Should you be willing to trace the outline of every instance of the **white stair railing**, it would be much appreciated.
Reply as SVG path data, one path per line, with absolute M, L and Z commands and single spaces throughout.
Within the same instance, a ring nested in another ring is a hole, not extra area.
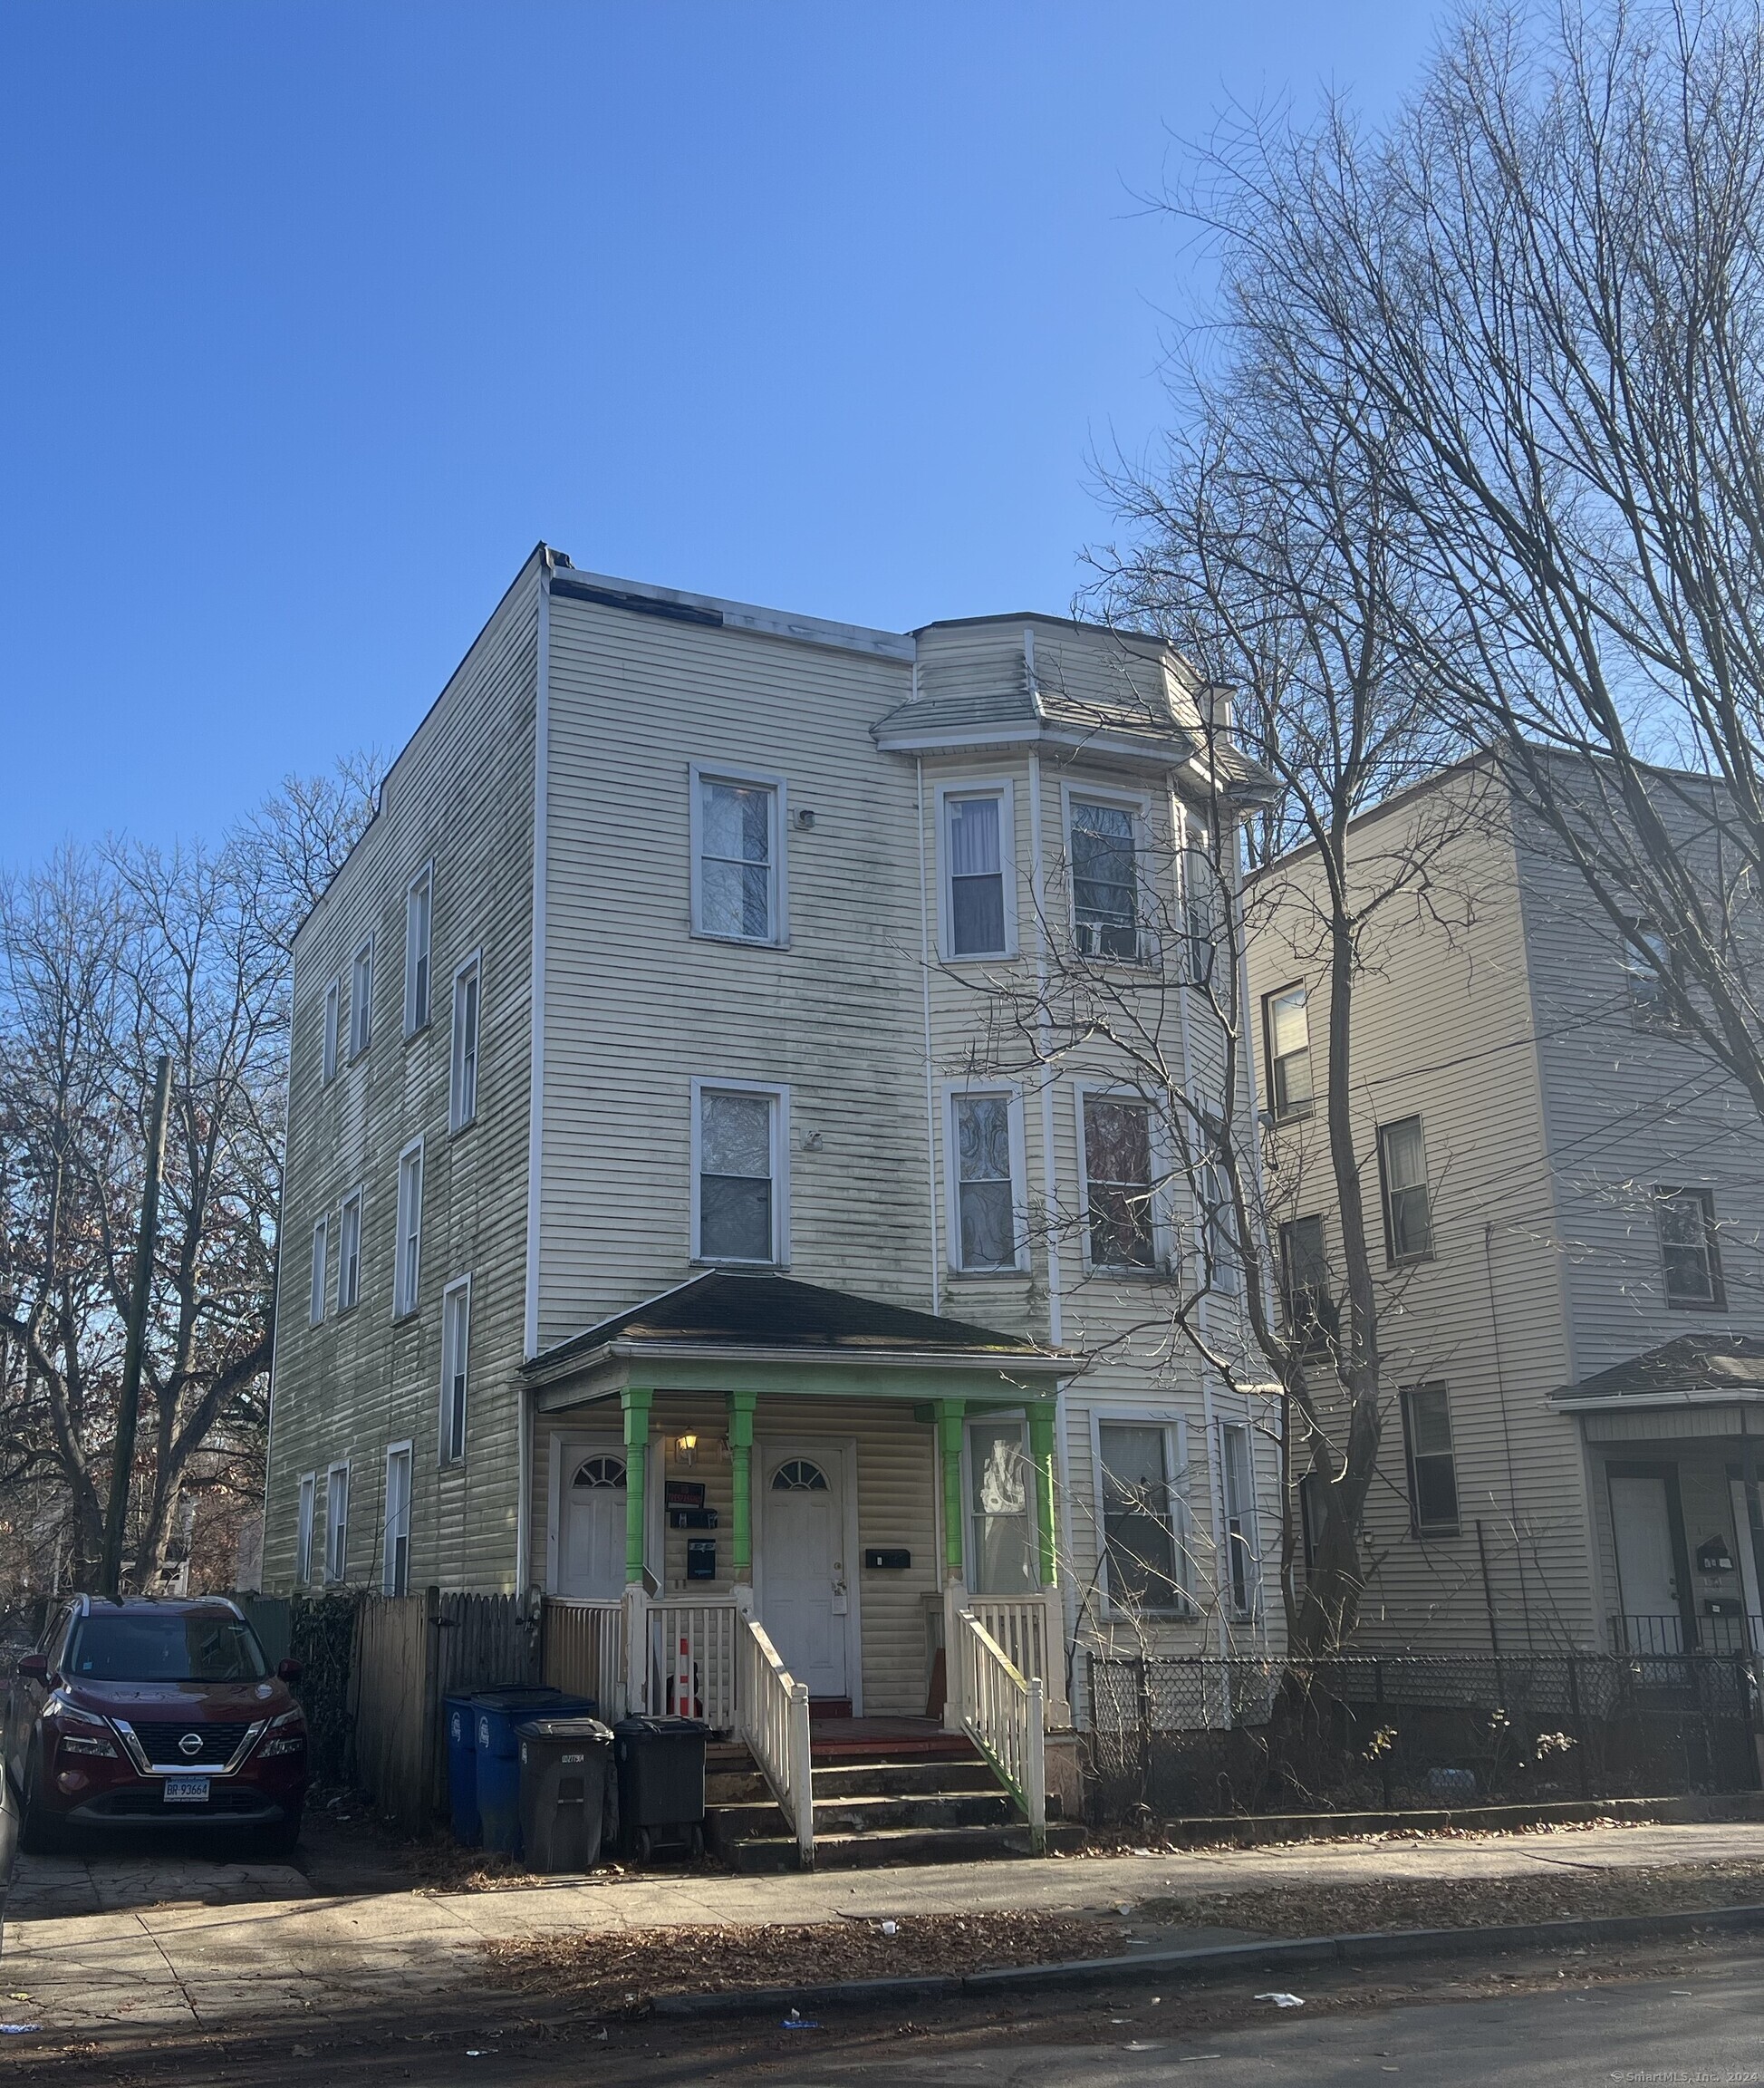
M 1046 1851 L 1045 1684 L 1039 1677 L 1027 1679 L 970 1608 L 959 1612 L 955 1667 L 962 1727 L 1021 1805 L 1028 1821 L 1032 1848 L 1037 1855 Z
M 737 1608 L 732 1597 L 691 1601 L 651 1598 L 647 1604 L 650 1656 L 646 1707 L 652 1713 L 667 1712 L 701 1718 L 716 1732 L 729 1732 L 735 1728 Z
M 815 1833 L 809 1696 L 807 1687 L 793 1679 L 763 1627 L 751 1615 L 742 1611 L 737 1620 L 736 1698 L 737 1730 L 755 1758 L 796 1838 L 800 1870 L 813 1870 Z
M 965 1604 L 1026 1680 L 1039 1678 L 1044 1685 L 1048 1722 L 1058 1728 L 1071 1724 L 1065 1689 L 1063 1611 L 1057 1589 L 1046 1589 L 1019 1597 L 969 1596 Z

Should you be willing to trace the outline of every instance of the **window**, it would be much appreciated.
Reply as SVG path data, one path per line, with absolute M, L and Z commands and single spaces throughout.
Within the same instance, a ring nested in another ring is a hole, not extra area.
M 420 1265 L 423 1154 L 420 1140 L 401 1153 L 399 1164 L 395 1249 L 394 1313 L 396 1318 L 409 1315 L 417 1310 Z
M 1636 922 L 1627 929 L 1624 952 L 1629 983 L 1631 1020 L 1636 1030 L 1675 1034 L 1681 1028 L 1672 1000 L 1670 987 L 1680 976 L 1675 956 L 1661 933 L 1644 922 Z
M 993 786 L 984 790 L 941 793 L 944 953 L 951 959 L 1004 957 L 1012 952 L 1015 935 L 1015 901 L 1012 887 L 1010 841 L 1013 798 L 1008 786 Z
M 318 1325 L 324 1319 L 329 1227 L 328 1218 L 321 1218 L 314 1226 L 313 1233 L 309 1302 L 309 1325 Z
M 1297 1483 L 1297 1494 L 1304 1569 L 1307 1576 L 1315 1572 L 1322 1534 L 1324 1513 L 1321 1502 L 1322 1478 L 1314 1468 L 1302 1474 Z
M 387 1454 L 384 1547 L 382 1571 L 382 1590 L 387 1595 L 402 1596 L 408 1593 L 412 1467 L 412 1446 L 409 1443 L 390 1446 Z
M 295 1556 L 295 1576 L 298 1582 L 305 1584 L 311 1583 L 315 1512 L 316 1474 L 310 1472 L 301 1476 L 299 1483 Z
M 1653 1193 L 1664 1277 L 1666 1304 L 1675 1308 L 1724 1308 L 1725 1300 L 1716 1242 L 1712 1193 L 1707 1189 L 1656 1187 Z
M 1015 1096 L 1004 1091 L 957 1094 L 950 1098 L 951 1148 L 953 1153 L 951 1229 L 954 1267 L 962 1271 L 1008 1270 L 1021 1266 L 1021 1246 L 1017 1221 L 1017 1136 Z
M 360 1293 L 362 1192 L 358 1189 L 342 1201 L 340 1215 L 338 1287 L 338 1310 L 341 1314 L 354 1307 L 358 1301 Z
M 347 1464 L 338 1464 L 330 1467 L 327 1474 L 324 1575 L 327 1583 L 341 1583 L 345 1576 L 347 1562 L 347 1542 L 349 1474 Z
M 1017 1594 L 1035 1585 L 1029 1499 L 1029 1463 L 1025 1448 L 1022 1421 L 983 1421 L 969 1425 L 970 1515 L 975 1591 L 985 1595 Z
M 1387 1258 L 1393 1265 L 1426 1259 L 1432 1253 L 1430 1201 L 1422 1121 L 1419 1115 L 1380 1127 L 1378 1135 L 1381 1175 L 1383 1195 Z
M 466 1277 L 450 1285 L 444 1294 L 439 1431 L 439 1458 L 443 1464 L 462 1461 L 466 1451 L 468 1376 L 470 1312 L 470 1279 Z
M 1088 1257 L 1094 1269 L 1151 1269 L 1156 1261 L 1152 1212 L 1152 1165 L 1150 1108 L 1145 1104 L 1085 1093 L 1081 1099 L 1082 1149 L 1086 1196 Z
M 1296 986 L 1264 997 L 1264 1020 L 1270 1082 L 1270 1105 L 1277 1120 L 1307 1116 L 1312 1111 L 1314 1094 L 1309 1049 L 1306 989 Z
M 1280 1266 L 1283 1307 L 1287 1331 L 1307 1354 L 1326 1353 L 1339 1337 L 1339 1313 L 1331 1295 L 1324 1242 L 1324 1221 L 1319 1215 L 1283 1223 L 1279 1229 Z
M 586 1459 L 578 1467 L 572 1481 L 573 1488 L 584 1491 L 611 1490 L 627 1490 L 627 1467 L 622 1458 L 608 1455 L 597 1455 Z
M 327 986 L 324 997 L 322 1061 L 322 1080 L 327 1084 L 334 1078 L 337 1071 L 340 1039 L 341 979 L 333 979 Z
M 1186 1504 L 1176 1489 L 1181 1462 L 1171 1426 L 1155 1423 L 1097 1422 L 1097 1454 L 1101 1473 L 1106 1590 L 1113 1606 L 1155 1612 L 1179 1610 L 1188 1607 Z
M 695 1084 L 695 1199 L 692 1253 L 699 1260 L 760 1263 L 783 1262 L 786 1235 L 782 1180 L 786 1091 Z
M 1215 1163 L 1206 1160 L 1198 1167 L 1196 1178 L 1202 1254 L 1201 1287 L 1215 1293 L 1236 1296 L 1241 1292 L 1242 1260 L 1238 1247 L 1233 1208 L 1225 1181 Z
M 1184 847 L 1181 856 L 1183 962 L 1185 975 L 1189 982 L 1203 987 L 1210 983 L 1223 923 L 1219 877 L 1208 850 L 1193 845 Z
M 407 894 L 405 982 L 404 989 L 404 1033 L 407 1039 L 428 1026 L 430 1019 L 430 969 L 433 875 L 430 865 L 410 884 Z
M 1400 1395 L 1409 1475 L 1412 1524 L 1416 1535 L 1450 1535 L 1458 1532 L 1459 1514 L 1452 1440 L 1446 1385 L 1438 1383 L 1404 1387 Z
M 350 1053 L 352 1059 L 359 1058 L 368 1049 L 371 1032 L 372 943 L 371 939 L 362 943 L 354 956 L 352 971 L 350 1009 Z
M 458 1132 L 476 1120 L 480 1013 L 481 960 L 476 954 L 458 970 L 454 980 L 449 1096 L 449 1130 Z
M 1245 1423 L 1220 1424 L 1221 1468 L 1230 1597 L 1233 1613 L 1240 1619 L 1253 1616 L 1258 1598 L 1259 1565 L 1252 1449 L 1249 1428 Z
M 697 933 L 723 939 L 772 944 L 783 942 L 782 781 L 778 778 L 712 774 L 691 768 L 693 851 L 693 925 Z
M 829 1492 L 828 1482 L 824 1473 L 818 1464 L 808 1459 L 789 1459 L 781 1464 L 775 1473 L 770 1483 L 772 1491 L 783 1493 L 796 1492 Z
M 1068 844 L 1076 947 L 1081 954 L 1132 963 L 1140 960 L 1139 894 L 1134 811 L 1124 805 L 1074 798 L 1069 805 Z

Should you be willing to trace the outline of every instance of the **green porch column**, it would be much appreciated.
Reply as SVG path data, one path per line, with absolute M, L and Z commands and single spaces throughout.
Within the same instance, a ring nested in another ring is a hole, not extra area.
M 946 1579 L 959 1580 L 963 1577 L 965 1558 L 961 1473 L 962 1436 L 967 1402 L 959 1399 L 941 1399 L 934 1402 L 939 1449 L 944 1516 L 944 1563 Z
M 1027 1407 L 1031 1455 L 1035 1479 L 1039 1584 L 1047 1588 L 1056 1584 L 1056 1529 L 1055 1516 L 1054 1446 L 1056 1407 L 1053 1401 L 1031 1402 Z
M 735 1584 L 752 1586 L 751 1460 L 754 1439 L 754 1421 L 757 1393 L 752 1390 L 735 1390 L 728 1394 L 732 1493 L 731 1571 Z
M 643 1578 L 645 1542 L 645 1497 L 646 1459 L 652 1388 L 628 1387 L 622 1390 L 627 1474 L 626 1585 L 640 1586 Z

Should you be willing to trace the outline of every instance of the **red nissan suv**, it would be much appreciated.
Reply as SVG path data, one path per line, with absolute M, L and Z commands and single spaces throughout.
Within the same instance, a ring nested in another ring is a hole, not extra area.
M 253 1628 L 236 1605 L 223 1599 L 108 1599 L 79 1596 L 56 1614 L 36 1649 L 19 1659 L 7 1703 L 4 1764 L 22 1804 L 21 1844 L 42 1847 L 63 1826 L 122 1829 L 199 1825 L 252 1831 L 284 1851 L 296 1842 L 308 1776 L 305 1720 L 289 1688 L 300 1668 L 286 1659 L 272 1673 Z

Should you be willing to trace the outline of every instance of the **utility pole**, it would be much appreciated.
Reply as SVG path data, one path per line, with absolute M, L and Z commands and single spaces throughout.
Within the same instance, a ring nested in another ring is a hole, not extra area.
M 120 1594 L 124 1528 L 134 1459 L 144 1342 L 150 1296 L 163 1153 L 169 1111 L 170 1058 L 163 1052 L 159 1058 L 146 1154 L 146 1170 L 137 1253 L 130 1310 L 99 1591 L 113 1599 Z

